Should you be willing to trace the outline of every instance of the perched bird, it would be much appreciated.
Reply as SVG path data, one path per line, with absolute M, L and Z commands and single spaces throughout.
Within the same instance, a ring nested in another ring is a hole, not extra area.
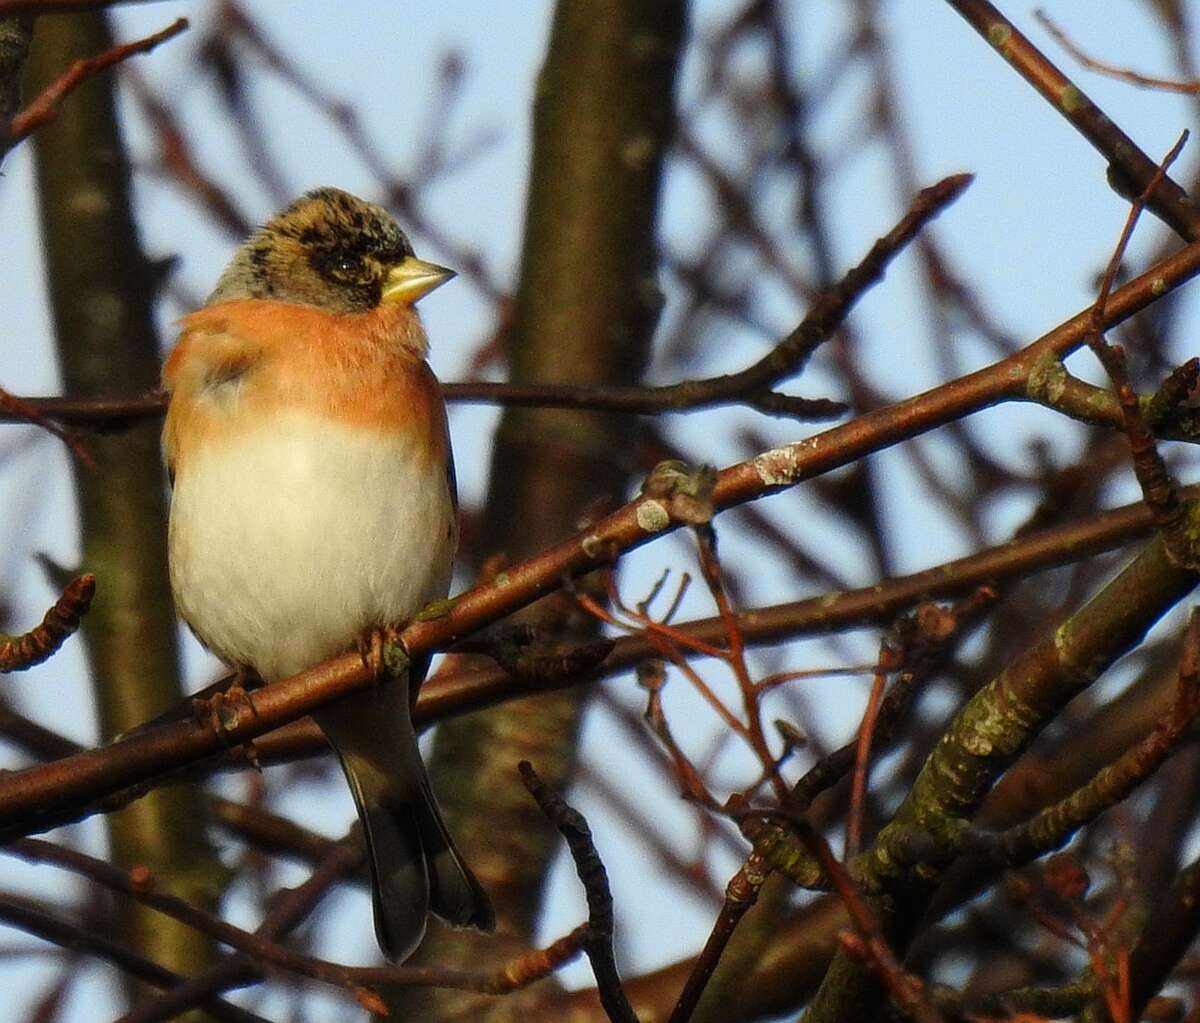
M 436 379 L 426 363 L 427 338 L 413 303 L 452 277 L 454 272 L 416 258 L 406 236 L 385 210 L 335 188 L 310 191 L 269 221 L 239 249 L 203 308 L 183 319 L 179 341 L 164 366 L 164 385 L 170 397 L 162 442 L 173 488 L 169 529 L 170 574 L 177 610 L 205 646 L 231 664 L 251 667 L 268 682 L 349 650 L 389 623 L 402 622 L 448 591 L 457 538 L 455 481 L 445 411 Z M 452 924 L 492 930 L 495 917 L 488 897 L 457 851 L 439 812 L 419 752 L 409 708 L 429 662 L 410 664 L 406 679 L 390 678 L 313 715 L 340 759 L 366 835 L 373 885 L 376 934 L 382 951 L 393 960 L 405 959 L 421 940 L 429 912 Z

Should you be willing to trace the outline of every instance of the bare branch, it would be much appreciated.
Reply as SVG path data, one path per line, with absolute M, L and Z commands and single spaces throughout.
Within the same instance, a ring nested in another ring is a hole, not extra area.
M 77 61 L 22 110 L 15 115 L 7 126 L 9 144 L 14 145 L 26 138 L 43 125 L 55 119 L 60 104 L 67 95 L 88 79 L 136 55 L 146 53 L 189 27 L 187 18 L 179 18 L 165 29 L 135 42 L 115 46 L 96 57 Z M 30 6 L 41 7 L 46 5 L 36 4 Z

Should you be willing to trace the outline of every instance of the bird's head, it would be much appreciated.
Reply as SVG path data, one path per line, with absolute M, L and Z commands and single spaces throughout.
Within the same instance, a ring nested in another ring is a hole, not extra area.
M 338 189 L 326 187 L 305 194 L 269 221 L 244 243 L 220 278 L 208 304 L 236 299 L 257 298 L 302 304 L 337 313 L 362 313 L 388 303 L 412 304 L 454 276 L 454 271 L 417 258 L 405 234 L 386 210 Z

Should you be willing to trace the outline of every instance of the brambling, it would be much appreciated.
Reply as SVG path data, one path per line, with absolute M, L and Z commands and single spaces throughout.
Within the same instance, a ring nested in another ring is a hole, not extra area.
M 339 190 L 324 187 L 303 196 L 265 225 L 239 249 L 203 308 L 187 317 L 162 375 L 170 398 L 162 441 L 173 488 L 169 528 L 170 575 L 178 612 L 205 646 L 231 664 L 252 667 L 266 682 L 289 675 L 350 649 L 390 623 L 402 622 L 448 591 L 457 539 L 455 480 L 445 410 L 436 378 L 425 361 L 428 340 L 413 304 L 455 274 L 416 257 L 406 236 L 385 210 Z M 436 804 L 418 748 L 409 708 L 429 663 L 427 658 L 399 677 L 331 705 L 313 716 L 339 757 L 364 829 L 373 881 L 375 926 L 380 948 L 393 960 L 404 960 L 421 941 L 429 912 L 452 924 L 492 930 L 495 917 L 488 897 L 457 851 Z

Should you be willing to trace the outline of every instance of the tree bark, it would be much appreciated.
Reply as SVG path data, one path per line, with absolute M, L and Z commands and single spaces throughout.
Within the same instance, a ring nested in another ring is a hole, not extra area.
M 559 0 L 534 109 L 532 169 L 509 362 L 512 381 L 587 385 L 636 383 L 645 365 L 661 302 L 656 280 L 656 225 L 663 157 L 673 135 L 675 74 L 687 19 L 685 0 Z M 452 828 L 496 904 L 500 933 L 520 946 L 532 941 L 548 872 L 558 839 L 518 780 L 516 763 L 529 758 L 546 781 L 560 789 L 572 779 L 584 696 L 574 691 L 526 700 L 441 726 L 436 736 L 432 767 Z M 634 421 L 629 417 L 574 411 L 511 408 L 505 411 L 496 441 L 481 549 L 518 560 L 573 531 L 589 508 L 618 501 L 629 487 Z M 523 616 L 547 635 L 579 638 L 595 626 L 560 594 L 542 601 Z M 451 964 L 475 961 L 484 951 L 475 935 L 434 930 L 418 955 L 423 962 Z M 447 1006 L 453 993 L 421 993 L 421 1006 Z M 498 1015 L 520 1013 L 515 997 L 492 1006 Z
M 101 75 L 86 82 L 66 100 L 59 117 L 34 135 L 42 233 L 64 391 L 81 396 L 157 387 L 160 345 L 151 313 L 155 287 L 151 268 L 141 250 L 130 202 L 130 172 L 115 112 L 113 76 Z M 98 471 L 76 470 L 83 562 L 98 578 L 97 596 L 82 628 L 93 679 L 101 730 L 106 739 L 149 719 L 181 699 L 177 630 L 167 575 L 165 533 L 165 485 L 156 423 L 112 437 L 98 435 L 87 440 Z M 157 883 L 209 907 L 214 906 L 224 875 L 208 844 L 202 800 L 194 789 L 180 786 L 157 790 L 108 820 L 115 861 L 126 868 L 143 863 L 152 870 Z M 103 13 L 40 18 L 29 63 L 30 86 L 38 90 L 75 60 L 104 51 L 113 44 L 110 29 Z M 128 917 L 117 926 L 133 948 L 177 972 L 192 973 L 213 958 L 211 943 L 195 931 L 145 909 L 121 907 Z

